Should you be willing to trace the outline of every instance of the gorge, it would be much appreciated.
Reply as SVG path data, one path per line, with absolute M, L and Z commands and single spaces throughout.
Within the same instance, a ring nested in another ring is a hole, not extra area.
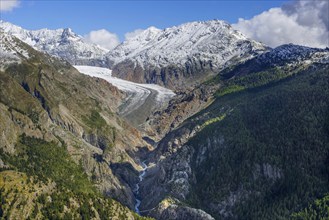
M 289 44 L 273 48 L 248 38 L 224 21 L 213 20 L 187 23 L 162 30 L 150 27 L 109 51 L 89 43 L 69 29 L 30 31 L 1 20 L 0 33 L 0 86 L 0 187 L 2 203 L 0 216 L 9 219 L 160 219 L 308 219 L 311 215 L 328 217 L 326 212 L 329 188 L 328 180 L 329 142 L 329 50 Z

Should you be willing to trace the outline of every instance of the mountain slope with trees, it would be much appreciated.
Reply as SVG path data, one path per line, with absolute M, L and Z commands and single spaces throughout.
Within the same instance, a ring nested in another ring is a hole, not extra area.
M 134 206 L 134 195 L 130 187 L 138 178 L 138 165 L 135 161 L 139 148 L 146 146 L 137 130 L 118 117 L 116 111 L 124 96 L 118 89 L 104 80 L 90 77 L 81 74 L 68 63 L 35 50 L 12 35 L 1 32 L 0 41 L 1 58 L 0 83 L 0 153 L 1 199 L 3 205 L 0 212 L 2 217 L 10 219 L 45 218 L 64 218 L 70 217 L 88 219 L 94 217 L 98 219 L 110 218 L 129 219 L 136 219 L 140 218 L 126 207 L 110 198 L 115 198 L 130 208 Z M 110 168 L 117 164 L 126 174 L 125 179 Z
M 321 198 L 328 193 L 329 123 L 329 96 L 328 54 L 327 50 L 296 47 L 291 45 L 262 55 L 237 66 L 230 67 L 207 83 L 220 85 L 213 102 L 208 107 L 186 120 L 166 135 L 159 143 L 150 162 L 160 160 L 155 167 L 150 168 L 149 173 L 141 187 L 145 199 L 144 204 L 145 210 L 154 207 L 169 196 L 178 199 L 186 205 L 204 210 L 217 219 L 266 219 L 289 218 L 295 213 L 301 211 L 316 199 Z M 285 54 L 283 60 L 274 55 L 279 52 Z M 276 57 L 271 60 L 261 61 L 266 56 Z M 282 52 L 288 49 L 296 51 L 289 54 Z M 299 54 L 300 49 L 308 51 Z

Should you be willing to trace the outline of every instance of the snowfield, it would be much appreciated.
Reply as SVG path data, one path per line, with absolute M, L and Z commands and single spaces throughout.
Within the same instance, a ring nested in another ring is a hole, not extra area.
M 112 76 L 112 71 L 109 69 L 100 67 L 88 66 L 83 66 L 75 65 L 74 67 L 81 73 L 94 77 L 102 78 L 118 88 L 118 89 L 127 93 L 127 97 L 125 101 L 120 108 L 121 109 L 119 113 L 124 116 L 134 115 L 133 114 L 139 111 L 149 110 L 150 111 L 156 107 L 160 107 L 166 105 L 169 101 L 175 94 L 173 91 L 155 84 L 140 84 L 125 80 L 117 78 Z M 147 107 L 149 109 L 143 109 Z

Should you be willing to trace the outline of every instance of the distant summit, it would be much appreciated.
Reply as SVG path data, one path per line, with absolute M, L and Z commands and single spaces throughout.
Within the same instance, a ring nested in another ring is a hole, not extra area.
M 40 51 L 46 52 L 52 55 L 63 58 L 70 62 L 72 64 L 89 65 L 102 66 L 106 66 L 105 54 L 109 51 L 96 45 L 85 42 L 82 36 L 80 36 L 73 32 L 70 28 L 51 30 L 47 29 L 35 30 L 26 30 L 20 27 L 4 21 L 0 21 L 0 28 L 5 32 L 13 35 L 34 48 Z
M 240 32 L 233 29 L 230 24 L 219 20 L 212 20 L 210 21 L 203 21 L 191 22 L 161 30 L 153 27 L 147 29 L 134 37 L 127 40 L 108 53 L 108 58 L 113 64 L 113 74 L 123 78 L 139 82 L 155 83 L 171 87 L 179 87 L 183 84 L 188 84 L 193 83 L 200 78 L 204 79 L 209 74 L 214 74 L 229 64 L 249 59 L 270 49 L 265 45 L 256 41 L 249 39 Z

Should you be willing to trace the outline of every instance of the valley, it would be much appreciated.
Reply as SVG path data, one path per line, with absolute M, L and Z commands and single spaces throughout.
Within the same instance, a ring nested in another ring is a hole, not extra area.
M 329 98 L 329 50 L 289 44 L 271 48 L 264 44 L 248 38 L 224 21 L 213 20 L 209 21 L 190 22 L 162 30 L 151 27 L 108 50 L 87 42 L 68 28 L 53 30 L 40 30 L 30 31 L 4 21 L 0 22 L 0 87 L 0 192 L 1 198 L 0 217 L 6 219 L 128 219 L 188 220 L 239 219 L 316 219 L 327 216 L 329 185 Z

